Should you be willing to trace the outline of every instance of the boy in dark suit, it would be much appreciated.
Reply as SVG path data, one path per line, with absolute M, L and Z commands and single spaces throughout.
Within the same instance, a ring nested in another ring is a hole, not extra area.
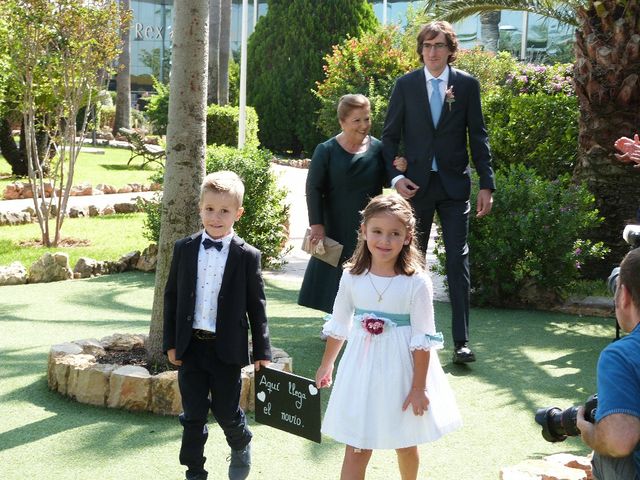
M 209 408 L 224 433 L 231 450 L 228 473 L 231 480 L 248 478 L 251 463 L 250 444 L 252 436 L 239 403 L 241 387 L 240 369 L 249 363 L 248 344 L 248 329 L 251 329 L 254 365 L 256 370 L 269 364 L 271 354 L 266 315 L 266 303 L 260 265 L 260 252 L 233 233 L 233 226 L 244 211 L 242 205 L 244 186 L 240 178 L 231 171 L 219 171 L 206 176 L 201 187 L 199 207 L 204 230 L 176 242 L 164 297 L 164 325 L 163 348 L 172 364 L 179 366 L 178 378 L 183 408 L 180 421 L 184 428 L 179 462 L 187 467 L 186 480 L 204 480 L 209 475 L 205 469 L 204 447 L 208 436 L 207 421 Z

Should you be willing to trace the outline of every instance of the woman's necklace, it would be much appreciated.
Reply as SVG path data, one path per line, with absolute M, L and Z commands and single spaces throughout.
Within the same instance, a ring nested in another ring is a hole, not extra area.
M 367 271 L 367 275 L 373 288 L 378 296 L 378 303 L 379 303 L 383 300 L 383 296 L 390 286 L 393 281 L 395 277 L 395 276 L 390 279 L 388 283 L 382 291 L 380 292 L 376 286 L 369 271 L 368 273 Z

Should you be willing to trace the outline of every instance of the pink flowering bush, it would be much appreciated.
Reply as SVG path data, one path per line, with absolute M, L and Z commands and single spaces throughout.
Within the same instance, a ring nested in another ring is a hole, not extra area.
M 562 94 L 564 95 L 575 96 L 575 90 L 573 80 L 573 65 L 569 64 L 541 65 L 521 63 L 516 70 L 507 74 L 504 83 L 505 89 L 515 95 L 528 94 L 544 93 L 548 95 L 557 95 Z
M 404 52 L 398 45 L 398 31 L 393 27 L 381 28 L 371 33 L 366 33 L 359 38 L 349 38 L 342 43 L 333 47 L 332 53 L 324 58 L 324 79 L 318 83 L 314 93 L 321 103 L 317 125 L 321 132 L 328 137 L 334 135 L 340 131 L 336 110 L 339 98 L 346 93 L 358 93 L 366 95 L 371 102 L 372 118 L 371 134 L 380 138 L 389 98 L 395 79 L 416 67 L 415 53 Z

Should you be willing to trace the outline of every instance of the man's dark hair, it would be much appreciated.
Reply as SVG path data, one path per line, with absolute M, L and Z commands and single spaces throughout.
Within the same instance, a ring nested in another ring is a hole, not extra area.
M 448 59 L 448 63 L 452 63 L 457 58 L 458 44 L 458 40 L 455 32 L 451 24 L 445 21 L 435 21 L 423 26 L 417 37 L 417 51 L 419 59 L 424 64 L 422 54 L 424 40 L 431 40 L 441 33 L 444 34 L 448 47 L 451 52 Z
M 632 301 L 636 309 L 640 309 L 640 248 L 636 248 L 630 251 L 624 258 L 620 266 L 619 279 L 618 278 L 619 285 L 625 285 L 625 286 L 631 295 Z

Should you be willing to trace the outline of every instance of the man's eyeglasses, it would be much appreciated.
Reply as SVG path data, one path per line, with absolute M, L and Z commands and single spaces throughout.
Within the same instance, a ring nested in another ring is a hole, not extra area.
M 432 44 L 426 42 L 422 44 L 422 48 L 424 51 L 424 49 L 428 50 L 433 49 L 437 51 L 443 50 L 449 46 L 445 43 L 438 43 Z

